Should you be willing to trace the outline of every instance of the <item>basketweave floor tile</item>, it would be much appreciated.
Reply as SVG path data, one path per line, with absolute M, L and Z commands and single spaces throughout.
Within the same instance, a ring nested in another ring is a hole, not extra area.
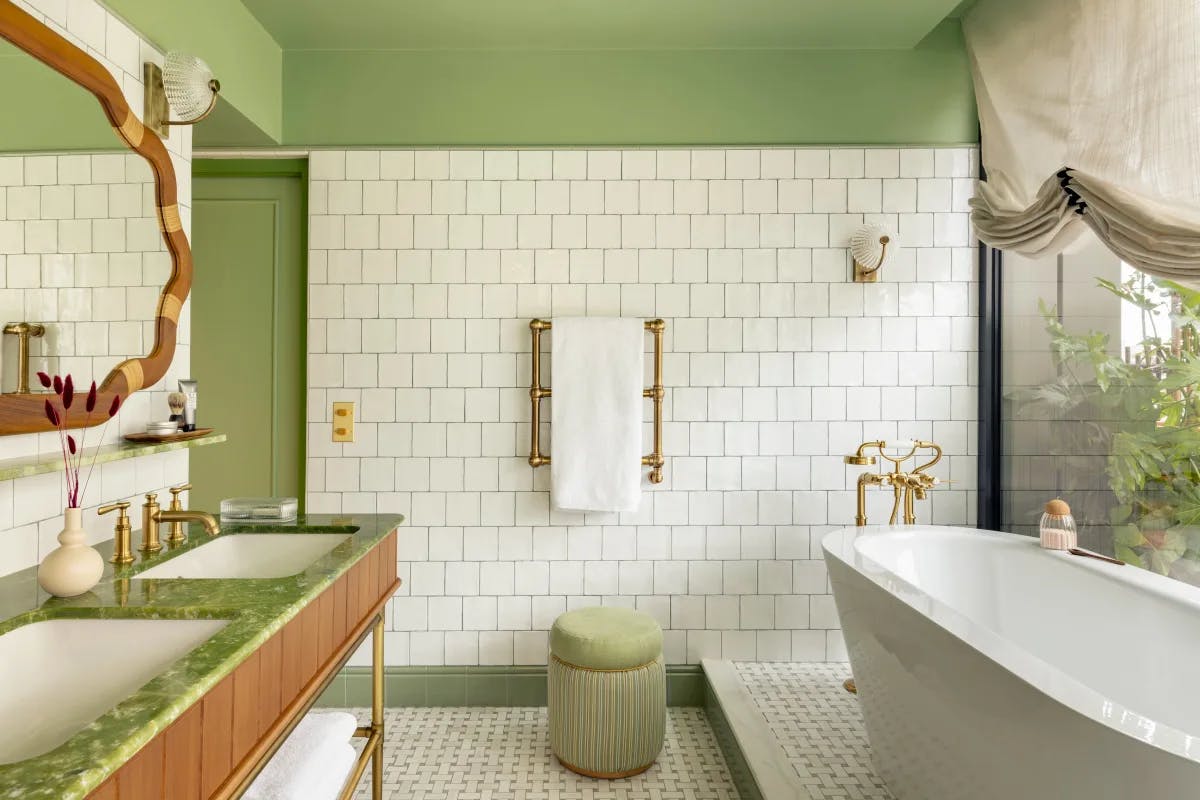
M 847 664 L 739 662 L 735 664 L 739 676 L 810 794 L 813 800 L 892 800 L 884 782 L 873 771 L 870 748 L 864 727 L 858 698 L 843 689 L 843 681 L 851 675 Z
M 736 800 L 738 795 L 717 742 L 703 710 L 695 708 L 668 708 L 666 741 L 662 755 L 649 771 L 627 779 L 608 781 L 585 778 L 563 768 L 549 750 L 546 708 L 390 708 L 385 711 L 384 797 L 396 800 Z M 370 767 L 354 794 L 354 800 L 370 800 Z M 365 709 L 350 709 L 364 724 L 370 717 Z

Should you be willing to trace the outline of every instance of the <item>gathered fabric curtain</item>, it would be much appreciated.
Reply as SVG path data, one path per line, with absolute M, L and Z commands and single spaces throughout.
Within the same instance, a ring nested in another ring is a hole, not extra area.
M 980 116 L 984 179 L 972 203 L 972 219 L 980 239 L 995 247 L 1034 256 L 1062 253 L 1089 229 L 1124 261 L 1148 273 L 1194 284 L 1200 283 L 1200 0 L 981 0 L 963 19 Z

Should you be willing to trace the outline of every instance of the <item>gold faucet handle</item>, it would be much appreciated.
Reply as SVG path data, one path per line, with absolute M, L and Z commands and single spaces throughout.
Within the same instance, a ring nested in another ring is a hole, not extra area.
M 100 515 L 107 514 L 115 510 L 119 512 L 118 524 L 127 519 L 127 510 L 131 504 L 127 501 L 122 501 L 100 507 L 97 512 Z
M 157 500 L 158 492 L 152 492 L 150 493 L 146 493 L 145 496 L 146 504 L 155 504 Z
M 182 506 L 179 497 L 182 492 L 191 490 L 192 486 L 189 482 L 181 485 L 168 488 L 172 496 L 170 510 L 182 510 Z

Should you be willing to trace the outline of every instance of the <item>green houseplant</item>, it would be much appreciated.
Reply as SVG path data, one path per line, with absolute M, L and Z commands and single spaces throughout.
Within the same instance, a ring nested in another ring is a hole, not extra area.
M 1106 453 L 1106 480 L 1114 499 L 1109 512 L 1114 554 L 1123 561 L 1200 585 L 1200 394 L 1195 390 L 1200 382 L 1200 293 L 1183 285 L 1138 274 L 1120 283 L 1099 279 L 1098 285 L 1114 295 L 1141 320 L 1140 341 L 1116 355 L 1108 333 L 1094 331 L 1078 334 L 1067 331 L 1053 308 L 1040 304 L 1058 377 L 1034 389 L 1024 401 L 1055 417 L 1086 421 L 1075 428 L 1075 441 L 1068 441 L 1064 451 Z

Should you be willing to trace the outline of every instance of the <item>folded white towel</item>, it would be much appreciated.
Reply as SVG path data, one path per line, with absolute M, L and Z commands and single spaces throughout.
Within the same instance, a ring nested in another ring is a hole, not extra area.
M 244 800 L 335 800 L 350 768 L 342 769 L 347 748 L 350 752 L 350 765 L 356 756 L 349 741 L 357 727 L 357 720 L 346 712 L 309 713 L 300 722 L 244 794 Z M 338 776 L 340 780 L 334 790 L 327 790 Z
M 551 476 L 552 498 L 555 508 L 578 511 L 637 511 L 641 497 L 644 322 L 634 319 L 595 317 L 568 317 L 553 319 L 551 361 Z
M 324 771 L 306 792 L 295 796 L 296 800 L 336 800 L 340 797 L 350 773 L 358 756 L 357 751 L 350 743 L 342 745 L 324 761 Z

